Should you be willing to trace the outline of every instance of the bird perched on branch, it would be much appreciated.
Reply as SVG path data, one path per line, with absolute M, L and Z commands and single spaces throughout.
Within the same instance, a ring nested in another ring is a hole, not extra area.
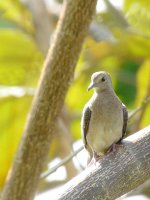
M 91 82 L 88 88 L 88 91 L 94 88 L 94 93 L 90 100 L 88 101 L 83 110 L 82 118 L 81 123 L 82 133 L 84 145 L 86 149 L 90 155 L 90 159 L 95 162 L 102 156 L 108 152 L 115 150 L 124 136 L 126 131 L 128 116 L 127 110 L 125 106 L 119 99 L 115 93 L 112 84 L 111 78 L 108 72 L 101 71 L 99 72 L 95 72 L 91 77 Z

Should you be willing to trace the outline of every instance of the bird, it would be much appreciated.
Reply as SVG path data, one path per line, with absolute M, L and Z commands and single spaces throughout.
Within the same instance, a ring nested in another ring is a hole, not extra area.
M 106 154 L 112 151 L 115 151 L 124 137 L 126 132 L 128 117 L 128 112 L 126 107 L 121 101 L 116 94 L 113 88 L 112 83 L 111 77 L 109 73 L 104 71 L 100 71 L 92 74 L 91 78 L 91 82 L 88 88 L 88 92 L 89 91 L 94 88 L 94 94 L 90 99 L 85 105 L 82 113 L 81 124 L 82 136 L 85 149 L 88 151 L 90 158 L 88 163 L 95 163 L 102 157 Z

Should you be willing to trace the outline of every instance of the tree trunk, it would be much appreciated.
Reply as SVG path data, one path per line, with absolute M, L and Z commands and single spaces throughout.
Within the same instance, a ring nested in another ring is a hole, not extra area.
M 49 15 L 47 9 L 46 10 L 46 5 L 44 0 L 25 0 L 25 5 L 29 8 L 31 13 L 32 13 L 33 22 L 35 26 L 36 31 L 35 32 L 35 36 L 36 42 L 40 48 L 41 51 L 45 54 L 48 50 L 49 46 L 49 42 L 50 42 L 53 30 L 52 29 L 53 19 L 54 21 L 52 14 Z M 53 140 L 57 141 L 57 145 L 59 146 L 53 154 L 57 153 L 57 156 L 63 159 L 72 151 L 72 141 L 71 143 L 72 136 L 70 128 L 69 114 L 65 106 L 64 106 L 61 113 L 60 112 L 59 117 L 56 124 L 57 129 L 55 129 L 55 136 Z M 70 162 L 66 164 L 65 169 L 66 167 L 67 178 L 70 179 L 74 177 L 77 173 L 77 170 L 73 162 L 73 160 L 70 160 Z M 39 189 L 41 193 L 42 191 L 46 185 L 47 184 L 50 190 L 50 184 L 44 180 L 40 182 Z M 58 186 L 59 181 L 54 181 L 52 184 L 54 188 L 55 182 Z M 59 185 L 63 184 L 61 180 Z M 52 152 L 51 156 L 53 156 Z M 67 120 L 64 119 L 68 118 L 67 119 Z
M 96 0 L 66 0 L 63 9 L 57 28 L 54 39 L 46 59 L 39 84 L 32 106 L 31 111 L 28 117 L 23 136 L 14 161 L 10 175 L 2 193 L 1 200 L 32 200 L 36 192 L 39 178 L 41 172 L 47 156 L 53 133 L 55 121 L 61 110 L 67 90 L 72 81 L 75 67 L 81 48 L 87 29 L 95 9 L 96 4 Z
M 143 183 L 150 178 L 150 125 L 148 127 L 134 134 L 123 140 L 123 147 L 120 147 L 117 152 L 110 153 L 100 160 L 96 165 L 90 166 L 80 174 L 65 185 L 63 189 L 63 194 L 61 194 L 58 200 L 94 200 L 113 200 L 119 197 L 137 187 Z

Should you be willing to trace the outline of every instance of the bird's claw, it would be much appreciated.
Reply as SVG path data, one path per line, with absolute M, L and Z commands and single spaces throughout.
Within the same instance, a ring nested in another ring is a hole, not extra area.
M 123 147 L 123 144 L 121 143 L 113 143 L 107 151 L 107 153 L 114 152 L 121 147 Z
M 93 158 L 92 159 L 88 165 L 88 166 L 95 165 L 96 166 L 97 161 L 101 159 L 103 157 L 98 155 L 94 152 L 93 154 Z

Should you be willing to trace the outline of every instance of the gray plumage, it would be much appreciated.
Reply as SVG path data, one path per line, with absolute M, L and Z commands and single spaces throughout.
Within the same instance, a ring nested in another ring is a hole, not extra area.
M 106 72 L 102 71 L 101 72 L 97 72 L 92 75 L 91 79 L 91 83 L 87 90 L 95 88 L 95 92 L 91 98 L 84 107 L 83 112 L 81 124 L 83 140 L 85 147 L 89 153 L 91 158 L 95 154 L 98 156 L 104 155 L 108 150 L 114 143 L 118 143 L 124 136 L 126 131 L 128 116 L 127 110 L 125 106 L 119 99 L 116 95 L 113 89 L 110 75 Z

